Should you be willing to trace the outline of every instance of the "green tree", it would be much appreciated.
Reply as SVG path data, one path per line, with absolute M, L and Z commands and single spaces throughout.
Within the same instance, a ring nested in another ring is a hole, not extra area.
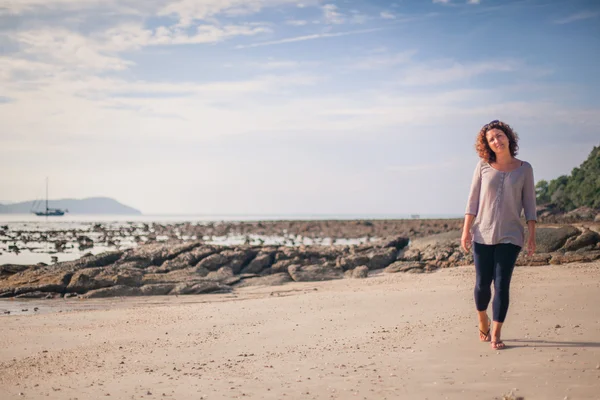
M 595 208 L 600 208 L 600 146 L 594 147 L 587 159 L 578 167 L 572 169 L 570 176 L 563 175 L 549 182 L 541 180 L 536 185 L 536 193 L 539 204 L 544 204 L 551 202 L 564 211 L 569 211 L 579 207 L 585 206 Z

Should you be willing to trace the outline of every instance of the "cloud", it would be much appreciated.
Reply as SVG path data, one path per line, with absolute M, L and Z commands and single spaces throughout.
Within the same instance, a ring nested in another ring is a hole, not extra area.
M 369 33 L 383 30 L 385 28 L 372 28 L 368 29 L 365 29 L 333 33 L 327 33 L 307 35 L 277 40 L 265 42 L 256 43 L 247 45 L 239 45 L 235 47 L 238 49 L 249 48 L 266 46 L 297 42 L 320 39 L 323 38 L 338 37 L 358 34 Z
M 395 15 L 390 12 L 386 11 L 384 11 L 380 13 L 380 17 L 384 19 L 395 19 L 396 17 Z
M 303 26 L 308 24 L 308 21 L 304 20 L 287 20 L 285 23 L 289 25 L 296 26 Z
M 101 44 L 82 35 L 63 29 L 55 29 L 35 30 L 18 32 L 10 37 L 20 44 L 22 55 L 34 58 L 44 62 L 76 69 L 115 70 L 123 70 L 134 64 L 116 56 L 103 51 Z
M 322 8 L 326 24 L 343 24 L 345 21 L 344 16 L 338 11 L 338 7 L 333 4 L 325 4 Z
M 224 14 L 229 16 L 250 14 L 259 12 L 261 9 L 278 5 L 292 4 L 296 4 L 296 0 L 200 0 L 180 0 L 178 1 L 169 3 L 158 11 L 159 16 L 163 16 L 173 15 L 179 17 L 179 26 L 186 27 L 191 26 L 194 21 L 205 21 L 219 14 Z M 308 3 L 313 3 L 313 0 Z
M 594 11 L 596 12 L 590 11 L 585 11 L 577 13 L 564 18 L 558 19 L 553 22 L 556 24 L 566 24 L 574 22 L 598 17 L 600 14 L 600 12 Z
M 352 66 L 353 68 L 360 69 L 376 69 L 390 67 L 403 64 L 408 64 L 416 53 L 417 52 L 413 50 L 411 50 L 391 55 L 377 56 L 373 56 L 358 60 Z M 374 53 L 378 52 L 376 48 Z
M 103 35 L 106 45 L 114 51 L 123 51 L 147 46 L 158 45 L 172 45 L 191 44 L 214 43 L 236 36 L 250 36 L 262 33 L 268 33 L 272 32 L 271 28 L 265 26 L 253 24 L 233 25 L 226 25 L 222 26 L 206 24 L 198 25 L 193 33 L 189 34 L 184 30 L 179 27 L 171 27 L 161 26 L 153 30 L 143 28 L 141 25 L 131 24 L 127 24 L 110 29 Z
M 479 4 L 480 4 L 480 0 L 468 0 L 468 4 L 474 4 L 472 5 Z
M 463 80 L 480 75 L 493 72 L 508 72 L 515 71 L 517 67 L 516 63 L 512 61 L 492 61 L 488 62 L 482 62 L 471 64 L 466 64 L 453 62 L 449 65 L 438 66 L 432 65 L 414 65 L 401 72 L 401 77 L 398 82 L 401 85 L 413 86 L 436 85 L 448 83 Z
M 450 0 L 433 0 L 433 3 L 448 4 L 450 3 Z

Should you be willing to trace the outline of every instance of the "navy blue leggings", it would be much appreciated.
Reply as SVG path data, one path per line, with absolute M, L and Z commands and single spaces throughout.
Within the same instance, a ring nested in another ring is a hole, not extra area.
M 507 312 L 509 304 L 509 290 L 513 269 L 521 247 L 513 244 L 506 244 L 486 245 L 474 242 L 473 244 L 474 260 L 476 271 L 476 282 L 474 292 L 476 306 L 478 311 L 486 311 L 491 298 L 491 283 L 494 282 L 493 316 L 493 320 L 499 322 L 504 322 Z

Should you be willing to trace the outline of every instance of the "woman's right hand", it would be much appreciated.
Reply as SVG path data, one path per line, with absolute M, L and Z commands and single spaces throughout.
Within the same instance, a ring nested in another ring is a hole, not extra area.
M 464 230 L 461 237 L 461 246 L 466 253 L 469 253 L 472 243 L 472 236 L 469 230 Z

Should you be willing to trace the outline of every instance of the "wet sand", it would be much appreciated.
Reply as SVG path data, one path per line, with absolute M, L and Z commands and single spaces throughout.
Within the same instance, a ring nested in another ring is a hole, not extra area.
M 600 262 L 585 264 L 516 268 L 513 280 L 511 305 L 503 336 L 508 348 L 497 352 L 486 343 L 479 342 L 472 298 L 473 267 L 448 268 L 431 274 L 377 274 L 365 280 L 351 279 L 313 283 L 292 283 L 285 286 L 237 289 L 233 294 L 90 300 L 60 300 L 17 303 L 0 302 L 0 308 L 39 307 L 38 311 L 0 316 L 0 387 L 1 399 L 233 399 L 499 399 L 510 392 L 527 399 L 600 399 Z

